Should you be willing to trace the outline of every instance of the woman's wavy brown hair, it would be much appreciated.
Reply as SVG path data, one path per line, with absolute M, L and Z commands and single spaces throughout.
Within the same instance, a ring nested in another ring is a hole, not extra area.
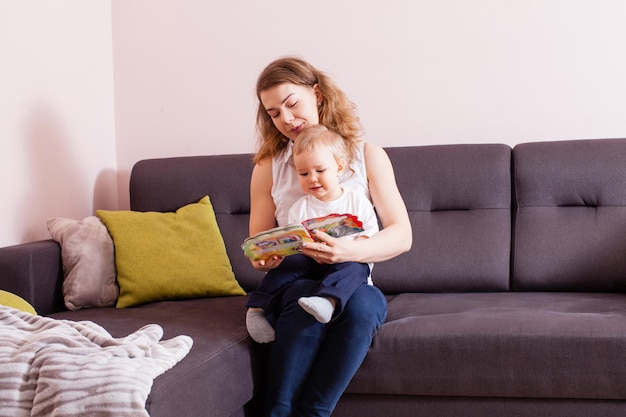
M 339 89 L 331 78 L 302 59 L 297 57 L 283 57 L 272 62 L 261 73 L 257 81 L 256 92 L 259 103 L 257 113 L 256 125 L 259 143 L 259 148 L 253 160 L 257 163 L 267 158 L 271 158 L 286 147 L 289 141 L 275 126 L 271 118 L 261 103 L 260 93 L 281 84 L 288 83 L 297 85 L 313 87 L 317 84 L 321 95 L 321 104 L 319 108 L 319 123 L 343 137 L 347 144 L 350 151 L 350 159 L 353 160 L 356 153 L 357 143 L 361 134 L 361 127 L 359 118 L 356 112 L 356 106 L 351 102 L 343 91 Z

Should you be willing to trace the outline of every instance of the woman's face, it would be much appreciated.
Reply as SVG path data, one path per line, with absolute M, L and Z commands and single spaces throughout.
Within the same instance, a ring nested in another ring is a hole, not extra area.
M 288 83 L 283 83 L 275 86 L 261 92 L 260 97 L 261 102 L 266 111 L 271 118 L 276 128 L 286 137 L 293 141 L 298 135 L 304 126 L 318 124 L 319 120 L 318 106 L 320 97 L 318 85 L 311 87 L 292 84 Z

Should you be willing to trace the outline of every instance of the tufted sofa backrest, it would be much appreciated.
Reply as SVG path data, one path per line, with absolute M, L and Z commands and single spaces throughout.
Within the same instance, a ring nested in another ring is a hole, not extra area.
M 376 264 L 373 271 L 374 282 L 385 292 L 492 291 L 509 290 L 511 235 L 511 209 L 510 146 L 495 144 L 473 144 L 405 147 L 386 149 L 394 167 L 398 186 L 406 202 L 413 229 L 413 246 L 410 252 L 388 261 Z M 137 163 L 132 170 L 130 182 L 131 209 L 141 211 L 173 211 L 206 195 L 211 199 L 236 277 L 246 290 L 254 289 L 262 277 L 243 256 L 240 245 L 248 234 L 249 208 L 249 181 L 253 166 L 251 154 L 180 157 L 144 160 Z
M 537 291 L 620 291 L 626 290 L 626 139 L 596 139 L 518 144 L 513 151 L 514 187 L 517 206 L 515 217 L 512 288 L 516 290 Z
M 511 148 L 501 144 L 479 144 L 400 147 L 386 149 L 394 167 L 397 183 L 408 209 L 413 229 L 413 246 L 410 252 L 376 265 L 373 272 L 373 280 L 385 293 L 465 291 L 622 291 L 626 289 L 626 139 L 607 139 L 524 143 Z M 136 164 L 131 175 L 131 209 L 143 211 L 171 211 L 209 195 L 237 278 L 247 290 L 255 288 L 261 276 L 242 255 L 240 245 L 248 234 L 249 208 L 249 181 L 253 166 L 251 154 L 181 157 L 145 160 Z
M 416 292 L 435 292 L 500 291 L 509 289 L 511 227 L 511 182 L 510 169 L 511 147 L 500 144 L 466 144 L 386 148 L 393 165 L 398 186 L 408 210 L 413 230 L 413 245 L 410 251 L 391 260 L 375 264 L 372 276 L 375 284 L 387 293 Z

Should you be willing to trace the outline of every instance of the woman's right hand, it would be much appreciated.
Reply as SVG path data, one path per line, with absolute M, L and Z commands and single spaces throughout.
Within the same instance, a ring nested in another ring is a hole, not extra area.
M 265 260 L 251 261 L 254 268 L 262 272 L 266 272 L 272 269 L 277 267 L 283 261 L 284 257 L 275 255 Z

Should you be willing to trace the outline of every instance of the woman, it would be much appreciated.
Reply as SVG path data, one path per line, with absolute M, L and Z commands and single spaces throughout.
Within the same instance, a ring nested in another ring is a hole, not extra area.
M 373 263 L 387 260 L 409 250 L 412 243 L 412 232 L 405 205 L 396 185 L 393 169 L 388 157 L 381 147 L 359 140 L 360 124 L 353 105 L 329 77 L 300 58 L 288 57 L 271 62 L 263 71 L 257 82 L 258 111 L 257 124 L 260 140 L 260 148 L 255 157 L 256 164 L 251 177 L 251 209 L 249 231 L 251 235 L 287 223 L 287 213 L 294 202 L 304 195 L 295 170 L 290 162 L 292 145 L 305 125 L 321 124 L 341 135 L 350 147 L 354 162 L 342 182 L 354 190 L 358 190 L 372 200 L 382 224 L 382 230 L 369 239 L 355 240 L 333 238 L 322 232 L 315 234 L 320 241 L 302 247 L 302 253 L 322 263 L 358 262 Z M 316 285 L 314 279 L 295 282 L 283 291 L 275 317 L 269 317 L 274 333 L 268 337 L 267 330 L 261 330 L 264 341 L 274 340 L 269 349 L 265 402 L 268 416 L 329 416 L 366 354 L 374 335 L 385 319 L 387 306 L 383 294 L 374 286 L 364 285 L 357 290 L 346 305 L 341 316 L 327 324 L 320 323 L 297 304 L 298 299 L 311 293 Z M 284 260 L 278 256 L 270 259 L 252 262 L 256 270 L 267 271 L 279 265 Z M 248 327 L 251 335 L 260 329 Z

